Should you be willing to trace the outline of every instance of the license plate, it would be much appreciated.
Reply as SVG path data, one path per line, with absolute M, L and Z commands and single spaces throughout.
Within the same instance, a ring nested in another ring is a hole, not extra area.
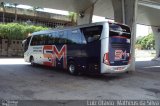
M 123 67 L 117 67 L 116 66 L 115 71 L 121 71 L 125 68 Z

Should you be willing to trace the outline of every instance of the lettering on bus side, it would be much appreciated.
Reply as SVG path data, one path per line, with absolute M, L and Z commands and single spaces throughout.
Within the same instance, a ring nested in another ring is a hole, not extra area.
M 60 60 L 63 59 L 63 68 L 66 69 L 67 67 L 67 45 L 63 45 L 61 49 L 60 48 L 60 52 L 55 45 L 45 45 L 43 48 L 43 57 L 47 59 L 50 59 L 50 61 L 44 61 L 43 63 L 44 65 L 56 67 L 56 59 L 58 59 L 58 61 L 62 61 Z

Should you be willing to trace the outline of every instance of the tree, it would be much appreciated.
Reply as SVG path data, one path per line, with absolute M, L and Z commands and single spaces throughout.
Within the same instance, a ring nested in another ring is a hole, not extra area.
M 8 38 L 7 37 L 8 31 L 7 25 L 5 24 L 0 24 L 0 37 L 4 39 Z
M 155 42 L 153 34 L 149 34 L 149 35 L 139 38 L 136 42 L 136 47 L 140 47 L 140 45 L 142 49 L 149 49 L 153 48 L 154 50 L 155 46 Z
M 15 11 L 15 22 L 17 22 L 17 5 L 19 4 L 14 3 Z
M 18 4 L 16 3 L 6 3 L 6 6 L 10 8 L 14 8 L 15 12 L 14 11 L 15 17 L 14 22 L 17 22 L 17 8 Z
M 5 3 L 3 2 L 1 2 L 1 6 L 3 10 L 3 24 L 5 21 L 5 14 L 6 12 L 5 7 Z
M 9 23 L 7 24 L 0 24 L 0 37 L 4 39 L 8 39 L 9 41 L 12 40 L 20 40 L 24 39 L 29 35 L 27 34 L 32 33 L 34 32 L 48 29 L 48 28 L 40 26 L 36 26 L 24 24 L 13 23 Z
M 71 22 L 76 23 L 77 23 L 77 13 L 71 12 L 69 12 L 69 17 L 71 20 Z
M 36 18 L 37 10 L 39 9 L 43 9 L 43 8 L 36 6 L 37 7 L 33 7 L 32 9 L 34 13 L 34 22 L 36 22 Z

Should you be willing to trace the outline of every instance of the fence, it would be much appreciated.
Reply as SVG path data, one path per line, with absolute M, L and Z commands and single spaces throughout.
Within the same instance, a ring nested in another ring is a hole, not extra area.
M 21 44 L 22 40 L 12 40 L 4 39 L 0 39 L 0 56 L 3 57 L 22 57 L 23 56 L 23 52 L 22 43 Z
M 54 28 L 59 27 L 70 26 L 75 25 L 71 22 L 67 22 L 57 21 L 48 21 L 50 22 L 37 20 L 29 19 L 28 20 L 22 19 L 18 19 L 16 22 L 14 18 L 5 18 L 4 21 L 5 19 L 5 23 L 10 23 L 14 22 L 19 23 L 26 23 L 31 25 L 35 25 L 49 27 Z M 0 18 L 0 22 L 1 24 L 3 19 L 1 16 Z
M 6 23 L 11 22 L 15 22 L 15 16 L 17 16 L 16 19 L 17 19 L 16 22 L 21 23 L 28 22 L 35 25 L 41 25 L 49 27 L 53 27 L 66 26 L 72 26 L 70 25 L 75 24 L 70 17 L 70 16 L 63 15 L 51 13 L 43 12 L 39 11 L 29 10 L 25 9 L 17 8 L 17 14 L 15 14 L 15 8 L 11 7 L 5 7 L 5 14 L 3 10 L 4 9 L 0 9 L 0 22 L 4 22 L 3 21 Z M 3 16 L 4 14 L 4 18 Z

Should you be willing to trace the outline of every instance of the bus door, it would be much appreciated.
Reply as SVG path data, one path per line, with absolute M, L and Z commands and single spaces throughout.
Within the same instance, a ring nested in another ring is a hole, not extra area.
M 109 57 L 110 65 L 113 66 L 128 65 L 128 64 L 130 60 L 130 56 L 131 40 L 131 35 L 129 27 L 122 25 L 112 23 L 112 25 L 110 22 L 109 27 Z
M 86 52 L 87 56 L 86 57 L 88 68 L 89 71 L 94 71 L 94 70 L 98 71 L 100 68 L 100 57 L 101 45 L 101 41 L 99 40 L 102 32 L 102 26 L 100 25 L 96 26 L 93 26 L 80 29 L 82 30 L 87 42 L 87 44 L 85 48 L 86 48 Z

